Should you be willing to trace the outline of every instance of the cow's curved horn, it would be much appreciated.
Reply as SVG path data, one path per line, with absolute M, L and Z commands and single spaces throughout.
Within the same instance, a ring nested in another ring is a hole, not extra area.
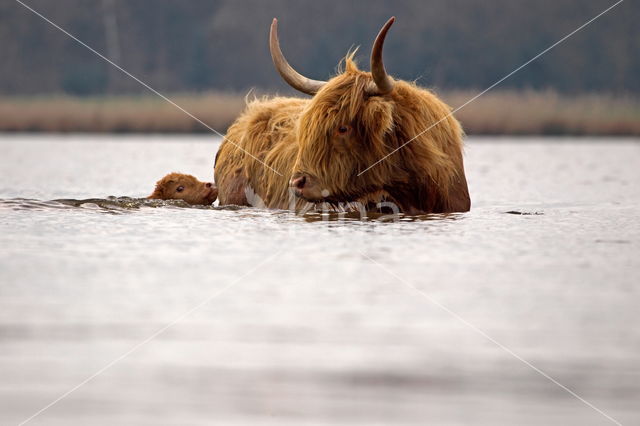
M 273 62 L 277 71 L 286 82 L 295 89 L 306 94 L 313 95 L 319 91 L 326 83 L 325 81 L 320 81 L 307 78 L 300 74 L 291 67 L 285 58 L 280 48 L 277 32 L 277 19 L 274 17 L 270 31 L 270 50 Z
M 370 63 L 372 76 L 375 83 L 370 85 L 367 91 L 373 94 L 385 94 L 390 92 L 393 90 L 394 84 L 393 80 L 386 72 L 382 58 L 382 54 L 385 38 L 388 31 L 391 26 L 395 21 L 395 17 L 391 17 L 382 28 L 376 38 L 372 49 Z

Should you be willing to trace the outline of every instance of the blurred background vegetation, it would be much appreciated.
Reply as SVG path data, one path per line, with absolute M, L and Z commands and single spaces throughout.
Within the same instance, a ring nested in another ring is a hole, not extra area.
M 268 48 L 268 32 L 272 17 L 279 17 L 281 45 L 290 62 L 301 72 L 315 79 L 327 79 L 350 47 L 361 46 L 357 56 L 362 67 L 368 70 L 368 56 L 375 34 L 390 15 L 398 17 L 385 45 L 385 61 L 390 74 L 433 89 L 455 108 L 612 4 L 614 0 L 493 0 L 485 2 L 466 0 L 372 0 L 365 2 L 349 0 L 301 1 L 163 0 L 26 0 L 26 3 L 164 94 L 177 97 L 183 107 L 222 132 L 241 110 L 246 92 L 293 94 L 273 69 Z M 469 133 L 574 134 L 640 134 L 640 3 L 626 1 L 501 84 L 499 88 L 457 113 Z M 0 36 L 3 58 L 0 68 L 0 130 L 35 131 L 146 131 L 177 132 L 205 131 L 192 119 L 150 94 L 146 89 L 14 1 L 0 1 Z

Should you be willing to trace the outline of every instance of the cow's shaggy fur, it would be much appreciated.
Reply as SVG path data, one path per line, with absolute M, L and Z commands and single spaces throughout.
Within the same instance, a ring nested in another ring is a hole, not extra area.
M 294 174 L 305 174 L 313 177 L 324 191 L 322 200 L 334 204 L 362 201 L 366 203 L 388 200 L 397 204 L 402 211 L 408 214 L 469 211 L 470 204 L 463 164 L 463 132 L 459 123 L 450 113 L 450 108 L 432 92 L 405 81 L 395 81 L 394 90 L 385 95 L 368 95 L 365 89 L 372 81 L 371 73 L 358 70 L 351 53 L 344 59 L 345 70 L 330 80 L 312 99 L 287 98 L 279 97 L 251 101 L 244 112 L 229 129 L 216 157 L 215 174 L 221 204 L 249 204 L 246 197 L 247 187 L 270 208 L 291 208 L 289 181 Z M 386 159 L 365 172 L 370 166 L 387 155 Z M 294 207 L 300 209 L 305 201 L 297 200 Z

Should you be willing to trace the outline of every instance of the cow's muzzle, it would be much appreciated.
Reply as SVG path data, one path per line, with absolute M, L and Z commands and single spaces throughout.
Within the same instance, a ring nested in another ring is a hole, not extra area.
M 320 201 L 328 195 L 328 191 L 322 191 L 317 179 L 307 174 L 297 172 L 294 174 L 290 180 L 289 185 L 295 195 L 308 201 Z

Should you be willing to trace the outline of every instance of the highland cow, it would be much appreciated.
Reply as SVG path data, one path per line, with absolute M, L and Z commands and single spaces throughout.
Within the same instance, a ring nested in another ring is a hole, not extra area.
M 382 201 L 393 202 L 406 214 L 463 212 L 471 209 L 463 163 L 463 132 L 459 123 L 450 113 L 451 109 L 432 92 L 405 81 L 395 80 L 386 73 L 382 58 L 382 49 L 387 32 L 395 19 L 391 18 L 376 37 L 371 54 L 371 73 L 358 70 L 351 53 L 344 59 L 344 70 L 328 81 L 311 80 L 299 74 L 288 64 L 281 51 L 277 34 L 277 19 L 271 25 L 270 48 L 275 67 L 287 83 L 297 90 L 313 96 L 309 99 L 279 97 L 250 101 L 246 109 L 230 128 L 216 156 L 215 175 L 221 204 L 251 204 L 247 197 L 248 193 L 257 195 L 265 207 L 284 209 L 294 207 L 299 210 L 306 203 L 326 203 L 338 205 L 356 202 L 374 206 Z M 291 194 L 295 194 L 295 202 L 291 203 Z

